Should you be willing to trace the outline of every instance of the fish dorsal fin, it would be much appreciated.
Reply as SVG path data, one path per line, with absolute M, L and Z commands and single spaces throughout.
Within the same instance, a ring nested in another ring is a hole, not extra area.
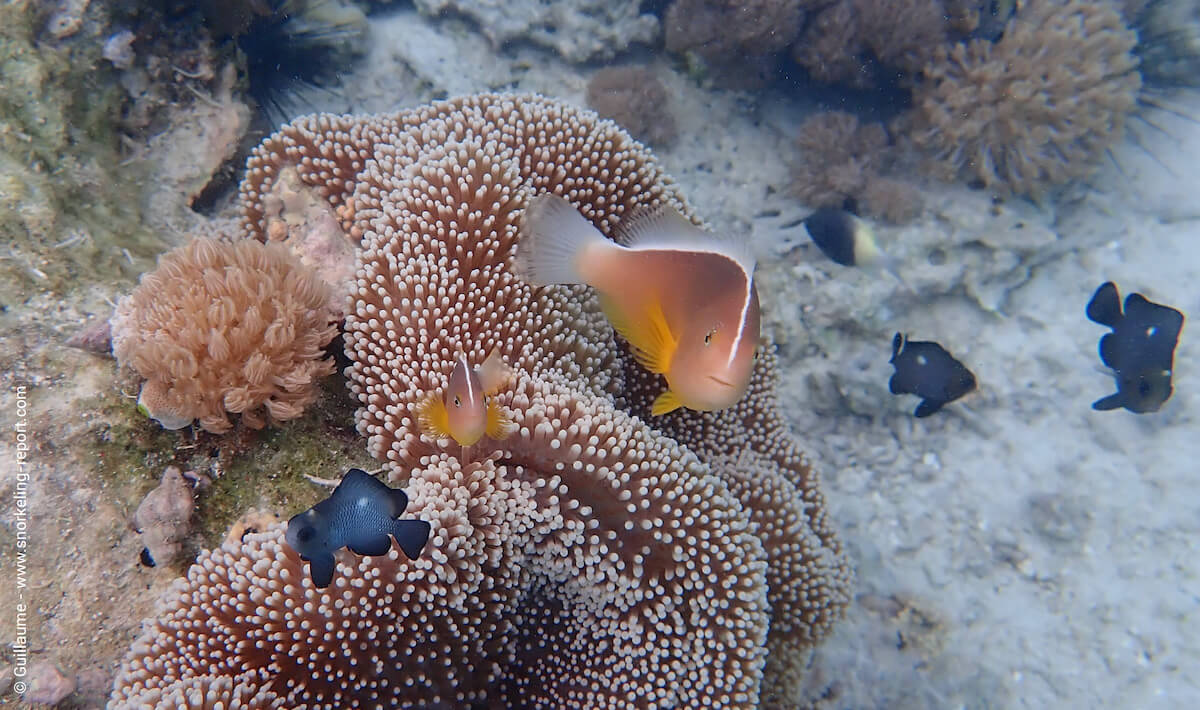
M 511 380 L 514 374 L 511 368 L 505 363 L 498 347 L 495 347 L 476 371 L 484 394 L 491 396 L 506 386 Z
M 613 327 L 629 344 L 636 360 L 648 370 L 657 374 L 666 373 L 677 346 L 677 341 L 671 333 L 658 298 L 651 298 L 647 304 L 641 318 L 633 320 L 609 298 L 601 295 L 602 308 Z
M 660 416 L 666 414 L 682 407 L 683 405 L 676 393 L 668 389 L 655 398 L 651 406 L 651 416 Z
M 1119 293 L 1115 284 L 1109 280 L 1099 287 L 1087 305 L 1086 312 L 1087 317 L 1094 322 L 1114 329 L 1122 319 L 1121 303 L 1119 297 Z
M 747 240 L 714 234 L 694 224 L 669 205 L 662 205 L 657 207 L 638 210 L 623 218 L 616 228 L 616 234 L 619 242 L 632 249 L 654 249 L 695 251 L 719 254 L 736 261 L 749 276 L 753 274 L 756 261 Z

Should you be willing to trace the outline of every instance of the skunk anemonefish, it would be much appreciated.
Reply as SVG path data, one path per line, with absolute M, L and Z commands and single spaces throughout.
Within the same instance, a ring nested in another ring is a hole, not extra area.
M 431 393 L 417 406 L 418 421 L 423 431 L 433 437 L 443 439 L 448 437 L 465 447 L 474 445 L 485 435 L 494 440 L 504 439 L 512 431 L 513 423 L 504 416 L 491 396 L 504 386 L 511 375 L 511 371 L 503 361 L 498 349 L 493 349 L 479 368 L 471 369 L 465 356 L 460 353 L 443 395 Z
M 586 284 L 598 290 L 608 321 L 629 344 L 634 355 L 645 368 L 666 378 L 668 389 L 654 400 L 650 413 L 658 416 L 682 407 L 702 412 L 728 408 L 740 400 L 748 388 L 760 332 L 760 306 L 753 278 L 755 262 L 746 245 L 707 233 L 667 206 L 627 217 L 618 228 L 626 247 L 608 239 L 563 197 L 544 193 L 533 199 L 523 214 L 516 269 L 530 284 Z

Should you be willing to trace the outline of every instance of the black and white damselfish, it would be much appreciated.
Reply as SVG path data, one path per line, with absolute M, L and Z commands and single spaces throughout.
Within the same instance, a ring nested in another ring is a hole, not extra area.
M 916 418 L 927 417 L 939 411 L 944 405 L 957 399 L 974 390 L 976 386 L 976 379 L 973 373 L 938 343 L 930 341 L 911 341 L 899 332 L 893 337 L 891 363 L 895 370 L 889 382 L 889 390 L 894 394 L 914 394 L 923 399 L 913 412 Z
M 1130 294 L 1125 298 L 1123 311 L 1117 286 L 1112 282 L 1105 282 L 1095 292 L 1086 309 L 1086 315 L 1092 321 L 1113 329 L 1099 340 L 1099 353 L 1103 364 L 1112 370 L 1118 391 L 1093 403 L 1092 409 L 1103 411 L 1121 408 L 1140 414 L 1158 411 L 1173 392 L 1172 380 L 1174 352 L 1185 321 L 1184 313 L 1170 307 L 1152 302 L 1137 293 Z
M 348 471 L 329 498 L 290 519 L 285 540 L 310 566 L 310 576 L 318 588 L 328 587 L 332 580 L 336 564 L 334 553 L 342 547 L 347 547 L 356 554 L 367 556 L 385 555 L 391 548 L 392 536 L 408 559 L 417 559 L 428 540 L 431 530 L 430 522 L 414 519 L 399 519 L 408 505 L 408 498 L 403 490 L 393 489 L 364 471 L 355 468 Z

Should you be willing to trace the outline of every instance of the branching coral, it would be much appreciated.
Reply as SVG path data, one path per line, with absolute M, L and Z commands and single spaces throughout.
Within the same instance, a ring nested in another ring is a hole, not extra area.
M 669 144 L 676 138 L 676 125 L 669 103 L 667 90 L 651 69 L 645 66 L 630 65 L 609 67 L 597 71 L 587 85 L 587 104 L 600 115 L 615 121 L 637 138 L 652 145 L 661 146 Z
M 775 359 L 764 351 L 747 399 L 725 412 L 643 422 L 653 381 L 615 341 L 592 296 L 578 288 L 529 289 L 509 271 L 522 208 L 540 190 L 562 193 L 607 234 L 631 209 L 668 203 L 690 215 L 691 210 L 643 147 L 610 122 L 544 98 L 480 95 L 372 119 L 317 117 L 301 120 L 264 142 L 251 161 L 243 188 L 249 236 L 259 236 L 267 222 L 258 201 L 284 166 L 295 166 L 302 180 L 321 186 L 347 231 L 363 239 L 354 302 L 347 319 L 348 377 L 360 404 L 358 427 L 397 483 L 407 481 L 411 512 L 434 525 L 429 551 L 414 563 L 398 555 L 340 560 L 350 571 L 325 590 L 314 589 L 278 528 L 203 556 L 133 650 L 116 685 L 115 705 L 130 704 L 183 678 L 220 678 L 263 670 L 249 685 L 313 707 L 502 705 L 533 708 L 757 707 L 760 698 L 795 698 L 795 655 L 824 636 L 847 602 L 851 573 L 827 522 L 815 474 L 803 461 L 775 409 Z M 518 426 L 506 440 L 448 452 L 419 432 L 413 406 L 448 377 L 459 349 L 477 363 L 498 346 L 517 375 L 497 397 Z
M 796 140 L 798 156 L 793 169 L 795 179 L 792 190 L 805 202 L 816 207 L 841 207 L 849 199 L 855 199 L 866 183 L 869 176 L 878 172 L 883 164 L 888 142 L 887 134 L 882 125 L 877 123 L 861 124 L 853 114 L 839 111 L 828 111 L 813 115 L 800 125 Z
M 146 380 L 140 401 L 155 418 L 179 427 L 196 419 L 208 431 L 221 434 L 232 426 L 227 413 L 237 413 L 248 427 L 259 428 L 269 420 L 279 422 L 294 418 L 316 397 L 315 381 L 333 372 L 333 362 L 321 350 L 335 335 L 330 308 L 331 297 L 327 285 L 279 245 L 264 245 L 252 240 L 229 243 L 200 238 L 163 256 L 155 270 L 143 276 L 135 290 L 120 301 L 111 322 L 114 353 L 121 364 L 131 366 Z
M 725 69 L 740 85 L 752 84 L 763 79 L 762 74 L 769 70 L 772 56 L 788 47 L 799 32 L 804 15 L 803 8 L 814 0 L 675 0 L 667 10 L 664 20 L 666 48 L 674 52 L 694 52 L 712 64 L 718 71 Z M 749 72 L 748 68 L 757 68 L 758 72 Z
M 1125 119 L 1135 108 L 1141 83 L 1132 51 L 1137 37 L 1125 24 L 1119 12 L 1109 3 L 1080 0 L 1032 0 L 1017 13 L 999 41 L 976 40 L 940 50 L 914 95 L 917 117 L 913 139 L 930 153 L 934 170 L 944 177 L 971 177 L 994 189 L 1036 196 L 1056 185 L 1089 172 L 1097 158 L 1122 135 Z
M 873 87 L 881 78 L 894 75 L 909 83 L 927 63 L 933 53 L 946 39 L 946 15 L 941 0 L 841 0 L 819 8 L 791 50 L 793 58 L 819 81 L 843 83 L 857 87 Z

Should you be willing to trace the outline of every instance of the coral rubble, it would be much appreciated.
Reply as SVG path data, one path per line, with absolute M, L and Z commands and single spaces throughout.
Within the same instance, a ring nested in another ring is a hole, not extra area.
M 264 141 L 251 160 L 243 187 L 247 236 L 263 238 L 269 220 L 261 201 L 285 166 L 322 191 L 347 232 L 362 240 L 355 293 L 345 328 L 351 390 L 359 400 L 358 427 L 394 481 L 407 484 L 411 512 L 434 525 L 428 552 L 413 563 L 397 554 L 340 560 L 351 571 L 326 590 L 315 589 L 277 527 L 203 554 L 127 658 L 112 697 L 116 706 L 135 705 L 181 686 L 236 688 L 318 706 L 507 704 L 522 707 L 757 707 L 760 700 L 796 704 L 805 651 L 824 636 L 849 600 L 850 568 L 827 520 L 817 481 L 777 413 L 775 361 L 767 344 L 746 400 L 728 411 L 643 420 L 656 384 L 616 342 L 593 297 L 580 288 L 529 289 L 509 270 L 523 207 L 540 190 L 561 193 L 607 234 L 629 210 L 666 203 L 693 212 L 647 151 L 611 122 L 542 97 L 477 95 L 378 118 L 310 116 Z M 420 434 L 413 407 L 448 376 L 459 350 L 478 362 L 498 346 L 517 376 L 497 397 L 518 426 L 508 439 L 450 451 Z
M 676 123 L 671 109 L 667 90 L 651 68 L 644 66 L 628 65 L 607 67 L 596 72 L 587 85 L 587 104 L 600 115 L 616 122 L 636 138 L 654 146 L 667 146 L 677 137 Z
M 553 3 L 535 2 L 495 2 L 491 0 L 416 0 L 415 4 L 422 13 L 436 15 L 453 12 L 473 19 L 478 23 L 480 31 L 497 47 L 512 41 L 525 40 L 554 49 L 568 61 L 577 62 L 609 58 L 633 44 L 650 42 L 658 36 L 658 22 L 654 15 L 642 12 L 638 0 L 567 0 Z

